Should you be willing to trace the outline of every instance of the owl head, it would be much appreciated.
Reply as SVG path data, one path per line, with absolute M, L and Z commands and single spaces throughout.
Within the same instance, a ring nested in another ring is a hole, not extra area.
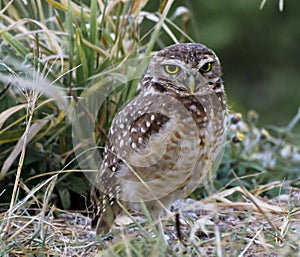
M 183 44 L 178 44 L 172 45 L 160 51 L 154 56 L 152 58 L 150 62 L 143 78 L 143 85 L 147 86 L 148 82 L 152 82 L 148 84 L 156 83 L 162 86 L 164 89 L 174 91 L 181 94 L 200 94 L 222 87 L 221 72 L 221 68 L 219 59 L 213 51 L 202 44 L 196 43 L 187 43 Z

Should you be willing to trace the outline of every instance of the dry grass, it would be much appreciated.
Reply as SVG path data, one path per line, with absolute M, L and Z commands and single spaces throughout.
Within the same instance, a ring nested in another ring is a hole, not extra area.
M 184 245 L 177 240 L 173 218 L 169 217 L 164 220 L 166 236 L 168 240 L 168 245 L 156 235 L 154 225 L 141 214 L 134 213 L 134 222 L 124 216 L 119 217 L 113 230 L 113 237 L 96 237 L 94 232 L 90 228 L 90 219 L 79 213 L 62 212 L 54 207 L 47 210 L 47 215 L 43 216 L 38 210 L 36 215 L 29 214 L 29 210 L 22 210 L 21 205 L 19 210 L 12 216 L 5 218 L 5 213 L 1 213 L 1 220 L 10 219 L 11 223 L 9 231 L 2 235 L 0 256 L 33 256 L 37 254 L 41 256 L 93 256 L 97 255 L 102 256 L 297 256 L 300 252 L 299 248 L 300 212 L 300 190 L 278 182 L 263 186 L 265 188 L 284 187 L 289 190 L 289 194 L 283 194 L 271 199 L 261 197 L 255 192 L 250 192 L 240 186 L 216 193 L 205 199 L 199 201 L 191 199 L 177 201 L 173 206 L 173 212 L 180 212 L 181 229 L 184 239 Z M 240 201 L 229 201 L 230 196 L 236 193 L 243 194 Z

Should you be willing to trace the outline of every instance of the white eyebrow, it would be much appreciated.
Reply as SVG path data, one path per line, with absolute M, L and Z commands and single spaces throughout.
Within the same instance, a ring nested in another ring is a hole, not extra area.
M 215 59 L 209 56 L 206 56 L 206 58 L 201 59 L 198 65 L 199 67 L 199 68 L 203 66 L 205 64 L 210 62 L 214 62 L 215 60 Z
M 177 59 L 167 59 L 169 60 L 165 60 L 161 62 L 162 65 L 173 64 L 178 65 L 178 64 L 182 65 L 186 65 L 185 62 L 182 61 Z

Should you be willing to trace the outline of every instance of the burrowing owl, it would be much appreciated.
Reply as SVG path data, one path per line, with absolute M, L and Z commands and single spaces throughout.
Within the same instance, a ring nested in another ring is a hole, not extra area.
M 91 197 L 94 208 L 92 227 L 96 227 L 96 234 L 108 233 L 116 217 L 122 211 L 121 204 L 125 207 L 139 210 L 142 200 L 155 220 L 159 219 L 164 209 L 169 207 L 172 202 L 180 198 L 187 197 L 201 182 L 210 170 L 224 143 L 226 107 L 226 99 L 221 76 L 221 69 L 219 60 L 214 52 L 202 44 L 188 43 L 172 45 L 160 51 L 152 58 L 142 79 L 140 93 L 123 108 L 116 116 L 109 131 L 102 164 L 91 193 Z

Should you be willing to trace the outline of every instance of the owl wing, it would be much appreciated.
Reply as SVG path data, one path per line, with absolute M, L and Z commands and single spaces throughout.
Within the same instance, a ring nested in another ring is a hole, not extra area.
M 110 130 L 111 138 L 113 149 L 117 154 L 117 158 L 122 160 L 128 167 L 142 167 L 140 166 L 146 167 L 150 165 L 149 161 L 152 159 L 152 163 L 158 160 L 160 152 L 164 151 L 164 146 L 162 145 L 155 148 L 155 153 L 151 144 L 154 143 L 153 139 L 162 134 L 162 132 L 169 123 L 170 121 L 170 116 L 164 105 L 165 101 L 164 96 L 160 94 L 150 94 L 143 90 L 139 95 L 123 108 L 121 111 L 116 117 Z

